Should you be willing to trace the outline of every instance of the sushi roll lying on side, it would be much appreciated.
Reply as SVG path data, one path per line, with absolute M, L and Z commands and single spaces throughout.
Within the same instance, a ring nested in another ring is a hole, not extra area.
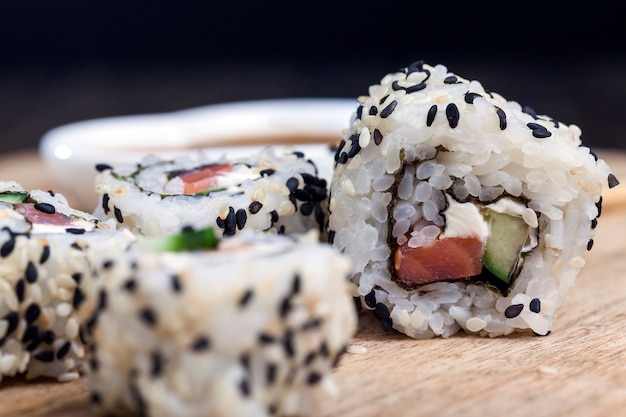
M 141 234 L 155 236 L 176 233 L 186 226 L 197 228 L 214 227 L 220 236 L 232 236 L 245 229 L 258 230 L 283 234 L 301 233 L 314 229 L 324 232 L 327 221 L 327 184 L 325 179 L 319 177 L 315 163 L 299 152 L 282 153 L 270 146 L 258 154 L 237 160 L 215 159 L 210 156 L 208 151 L 199 151 L 171 160 L 165 160 L 149 155 L 140 164 L 114 167 L 99 165 L 96 189 L 102 202 L 94 214 L 101 219 L 113 218 L 122 226 Z
M 335 156 L 336 165 L 330 193 L 329 241 L 354 261 L 352 280 L 364 307 L 373 310 L 385 329 L 394 328 L 416 338 L 452 335 L 461 329 L 481 335 L 496 336 L 527 328 L 540 335 L 547 335 L 553 326 L 556 312 L 585 263 L 584 255 L 593 245 L 594 230 L 601 212 L 603 187 L 619 184 L 606 163 L 581 143 L 581 129 L 538 114 L 483 88 L 481 84 L 449 72 L 444 65 L 431 66 L 418 62 L 383 77 L 379 84 L 369 87 L 369 95 L 360 97 L 351 124 Z
M 79 334 L 80 314 L 93 282 L 88 260 L 88 252 L 109 246 L 118 241 L 130 242 L 132 237 L 116 233 L 110 225 L 98 221 L 95 217 L 71 208 L 64 197 L 51 191 L 35 190 L 28 192 L 15 182 L 0 182 L 0 378 L 24 373 L 27 379 L 43 376 L 58 378 L 61 382 L 77 378 L 85 352 L 85 346 Z
M 356 330 L 356 314 L 348 286 L 349 261 L 326 244 L 320 243 L 316 231 L 302 236 L 297 241 L 290 237 L 247 231 L 220 242 L 215 250 L 197 250 L 204 245 L 211 246 L 215 238 L 210 230 L 186 230 L 177 235 L 155 238 L 143 238 L 123 257 L 116 259 L 102 257 L 98 270 L 100 287 L 94 316 L 87 321 L 85 335 L 91 346 L 87 380 L 92 400 L 105 410 L 133 412 L 149 416 L 237 416 L 310 415 L 321 401 L 328 400 L 335 388 L 331 371 Z

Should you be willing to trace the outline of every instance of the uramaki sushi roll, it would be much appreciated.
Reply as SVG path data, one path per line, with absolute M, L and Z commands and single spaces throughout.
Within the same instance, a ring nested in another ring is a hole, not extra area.
M 100 218 L 113 218 L 120 225 L 140 234 L 154 236 L 176 233 L 184 227 L 202 228 L 214 227 L 219 236 L 233 236 L 245 229 L 249 229 L 282 234 L 302 233 L 312 229 L 324 232 L 327 221 L 327 181 L 319 176 L 315 163 L 300 152 L 285 152 L 269 147 L 258 154 L 230 161 L 224 157 L 216 159 L 207 151 L 200 150 L 169 161 L 148 155 L 140 164 L 114 167 L 102 164 L 97 167 L 99 171 L 96 187 L 101 203 L 94 214 Z
M 471 81 L 448 71 L 444 65 L 431 66 L 418 62 L 384 76 L 379 84 L 370 86 L 368 95 L 359 97 L 355 113 L 335 156 L 336 165 L 330 192 L 329 238 L 335 247 L 353 260 L 352 280 L 364 307 L 373 310 L 386 329 L 394 328 L 413 337 L 450 336 L 461 329 L 481 335 L 496 336 L 526 329 L 546 336 L 554 325 L 555 314 L 585 263 L 584 255 L 593 245 L 594 230 L 601 212 L 601 189 L 619 184 L 606 163 L 581 143 L 579 127 L 565 124 L 484 89 L 478 81 Z
M 87 321 L 85 334 L 91 345 L 87 380 L 93 401 L 106 410 L 135 412 L 147 416 L 237 416 L 308 415 L 316 410 L 320 402 L 328 399 L 335 389 L 331 371 L 356 330 L 356 317 L 353 300 L 348 290 L 349 261 L 326 244 L 319 242 L 316 233 L 302 236 L 296 241 L 289 237 L 247 231 L 222 241 L 215 250 L 186 250 L 185 241 L 211 241 L 206 230 L 187 230 L 180 234 L 155 241 L 142 240 L 125 255 L 116 259 L 103 257 L 97 266 L 100 287 L 95 315 Z
M 91 215 L 71 208 L 64 197 L 51 191 L 33 190 L 29 192 L 16 182 L 0 182 L 0 378 L 24 373 L 28 380 L 40 376 L 52 377 L 65 381 L 77 378 L 85 355 L 85 346 L 79 332 L 82 312 L 94 281 L 88 259 L 90 252 L 104 249 L 119 241 L 129 242 L 132 237 L 114 232 L 114 226 L 101 222 Z

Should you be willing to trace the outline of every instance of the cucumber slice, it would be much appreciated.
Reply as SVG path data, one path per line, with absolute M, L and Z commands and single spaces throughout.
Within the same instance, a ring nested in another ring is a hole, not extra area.
M 522 251 L 529 237 L 530 228 L 520 216 L 505 214 L 486 209 L 486 219 L 489 224 L 490 232 L 482 259 L 483 266 L 487 269 L 494 275 L 508 285 L 514 276 L 519 262 L 521 258 Z
M 27 197 L 29 193 L 15 192 L 7 192 L 3 193 L 0 193 L 0 201 L 7 202 L 12 204 L 16 204 L 23 203 Z
M 147 238 L 142 239 L 138 244 L 142 249 L 160 252 L 179 252 L 186 251 L 209 250 L 217 248 L 218 239 L 212 228 L 208 228 L 197 230 L 187 228 L 178 233 L 173 235 L 161 237 Z

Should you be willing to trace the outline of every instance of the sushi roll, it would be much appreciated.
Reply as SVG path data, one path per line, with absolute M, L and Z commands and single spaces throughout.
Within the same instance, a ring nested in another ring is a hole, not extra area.
M 335 170 L 330 189 L 329 241 L 353 260 L 352 281 L 363 308 L 373 310 L 385 329 L 393 328 L 414 338 L 446 337 L 462 330 L 485 336 L 497 336 L 525 330 L 546 336 L 554 326 L 555 314 L 585 263 L 584 254 L 591 249 L 602 206 L 601 189 L 619 184 L 606 163 L 581 142 L 581 130 L 575 125 L 567 125 L 487 90 L 477 81 L 471 81 L 451 72 L 443 65 L 433 66 L 418 62 L 387 75 L 359 99 L 350 125 L 335 155 Z
M 210 246 L 216 241 L 211 230 L 186 230 L 177 235 L 154 238 L 141 238 L 125 256 L 115 259 L 103 257 L 98 271 L 100 286 L 95 313 L 85 326 L 85 335 L 91 346 L 87 380 L 92 399 L 102 410 L 130 412 L 148 416 L 238 416 L 309 415 L 336 391 L 331 372 L 355 331 L 356 317 L 353 300 L 348 290 L 349 261 L 323 242 L 312 232 L 297 238 L 245 231 L 232 238 L 221 240 L 215 250 L 197 250 L 204 245 Z
M 0 377 L 24 374 L 28 380 L 40 376 L 56 378 L 61 381 L 77 378 L 85 355 L 85 346 L 79 334 L 80 315 L 93 282 L 88 260 L 88 252 L 109 246 L 118 240 L 130 241 L 133 237 L 115 234 L 112 226 L 101 222 L 91 215 L 71 208 L 64 197 L 51 191 L 34 190 L 29 192 L 16 182 L 0 182 Z
M 216 159 L 207 151 L 202 150 L 168 160 L 149 155 L 136 165 L 113 167 L 103 164 L 96 167 L 100 171 L 95 186 L 101 202 L 94 214 L 101 219 L 110 218 L 115 219 L 119 225 L 140 234 L 155 236 L 176 233 L 184 227 L 203 228 L 213 226 L 220 236 L 230 237 L 245 229 L 250 229 L 282 234 L 302 233 L 312 229 L 324 232 L 327 221 L 327 180 L 318 176 L 316 164 L 299 152 L 282 152 L 270 147 L 251 157 L 229 160 L 224 157 Z

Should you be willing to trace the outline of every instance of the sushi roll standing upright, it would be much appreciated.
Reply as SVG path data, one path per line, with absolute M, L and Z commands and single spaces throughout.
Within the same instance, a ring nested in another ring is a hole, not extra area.
M 581 143 L 581 129 L 535 112 L 486 89 L 477 81 L 470 81 L 451 72 L 443 65 L 431 66 L 418 62 L 383 77 L 380 83 L 370 87 L 369 95 L 360 97 L 351 124 L 335 156 L 336 165 L 330 192 L 329 241 L 353 260 L 352 281 L 364 307 L 373 310 L 385 329 L 394 328 L 416 338 L 451 335 L 462 329 L 472 333 L 491 336 L 504 335 L 527 328 L 540 335 L 548 334 L 554 324 L 555 314 L 585 263 L 584 255 L 592 247 L 595 226 L 601 213 L 603 187 L 619 184 L 606 163 Z

